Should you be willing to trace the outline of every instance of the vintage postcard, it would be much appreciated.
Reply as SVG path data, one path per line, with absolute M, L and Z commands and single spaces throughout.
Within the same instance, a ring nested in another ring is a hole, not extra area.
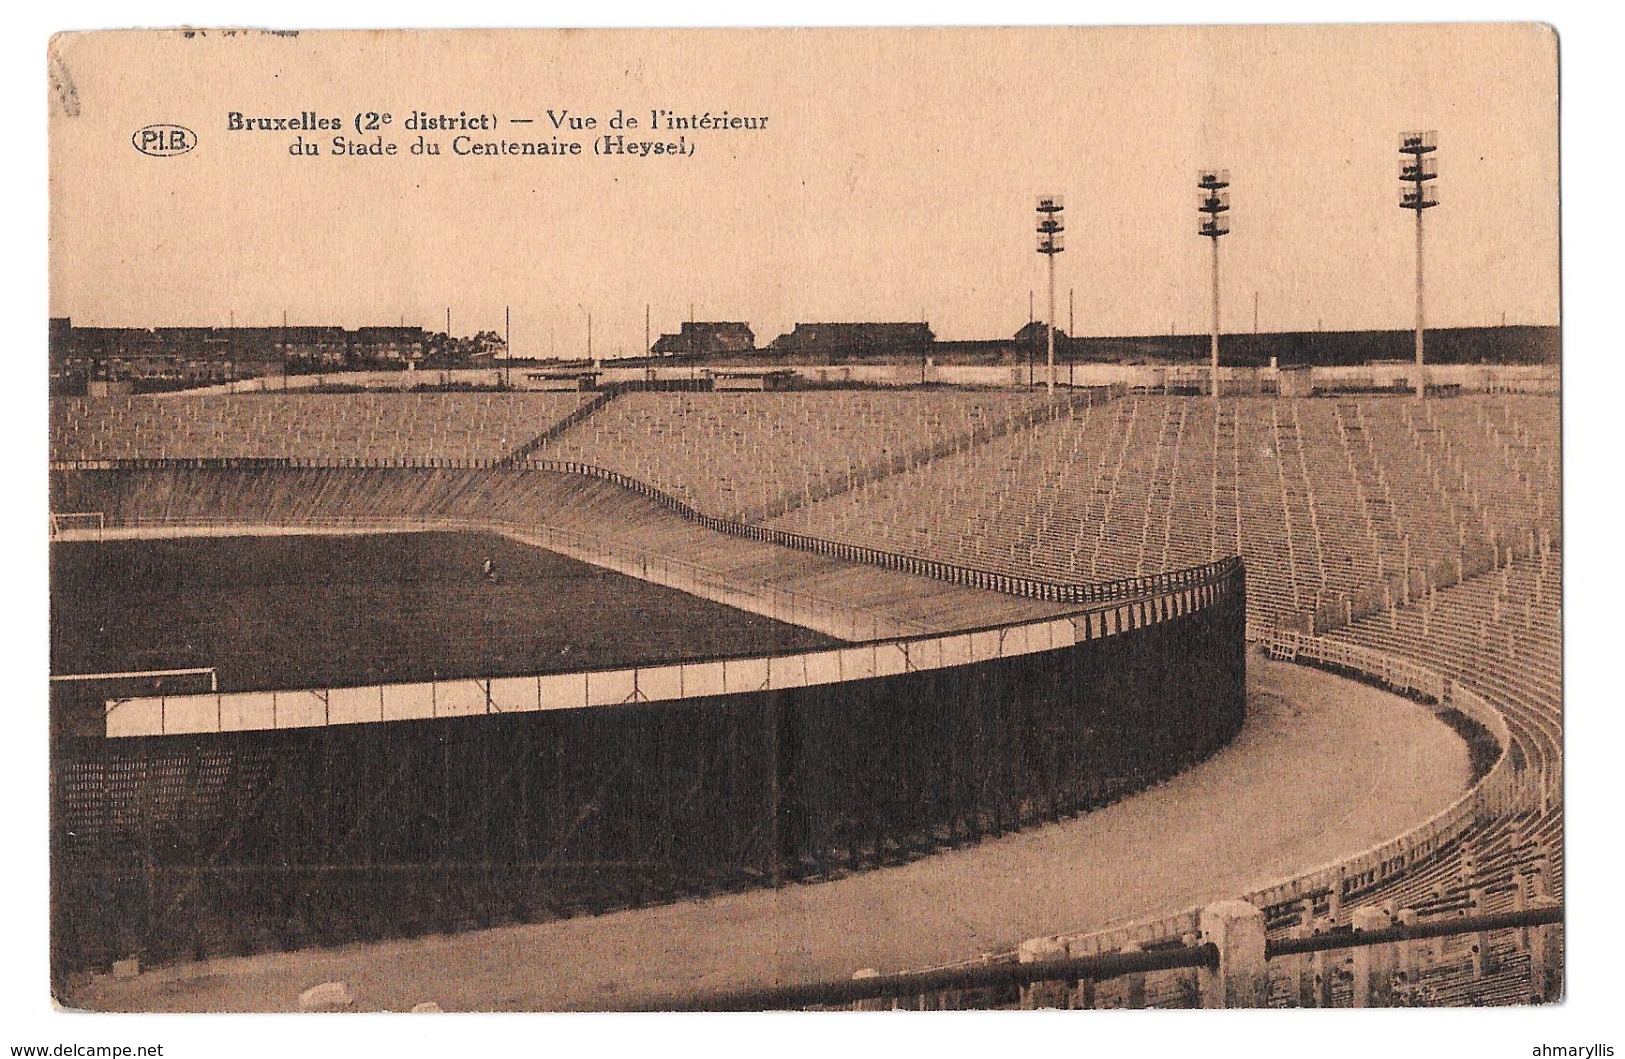
M 50 989 L 62 1008 L 97 1011 L 560 1011 L 1452 1007 L 1556 1004 L 1565 994 L 1557 42 L 1548 26 L 1485 24 L 1117 28 L 305 32 L 215 29 L 66 33 L 50 41 Z

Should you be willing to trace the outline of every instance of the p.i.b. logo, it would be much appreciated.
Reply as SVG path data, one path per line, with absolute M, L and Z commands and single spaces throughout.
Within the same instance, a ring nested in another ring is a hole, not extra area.
M 197 134 L 188 128 L 173 124 L 162 123 L 149 125 L 137 130 L 132 136 L 132 145 L 142 153 L 154 157 L 170 157 L 190 152 L 197 144 Z

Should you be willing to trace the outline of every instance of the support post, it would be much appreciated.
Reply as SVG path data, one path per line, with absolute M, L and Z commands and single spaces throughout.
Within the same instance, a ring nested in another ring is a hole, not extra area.
M 884 1000 L 877 998 L 875 999 L 861 1000 L 853 1002 L 850 1009 L 856 1011 L 875 1011 L 884 1010 L 886 1005 Z M 878 970 L 871 968 L 864 968 L 852 973 L 853 980 L 862 980 L 880 977 Z
M 783 799 L 787 768 L 782 732 L 784 706 L 782 693 L 770 692 L 766 697 L 766 707 L 764 721 L 767 747 L 768 788 L 765 809 L 764 827 L 765 833 L 763 873 L 770 886 L 777 887 L 784 885 L 784 868 Z
M 1229 209 L 1228 193 L 1223 190 L 1229 186 L 1228 170 L 1207 169 L 1200 171 L 1197 184 L 1200 194 L 1198 203 L 1199 233 L 1211 240 L 1211 299 L 1210 364 L 1212 397 L 1217 400 L 1220 394 L 1219 365 L 1220 313 L 1219 257 L 1218 242 L 1230 229 L 1227 213 Z
M 1068 989 L 1065 982 L 1055 981 L 1040 981 L 1021 987 L 1021 1010 L 1034 1010 L 1044 1008 L 1068 1008 Z M 1067 950 L 1064 942 L 1057 939 L 1047 938 L 1028 939 L 1018 947 L 1018 961 L 1022 964 L 1063 960 L 1067 958 Z
M 1471 935 L 1471 975 L 1474 981 L 1480 981 L 1490 973 L 1489 932 L 1480 930 Z M 1470 890 L 1471 915 L 1486 915 L 1485 894 L 1482 887 L 1474 886 Z
M 1054 347 L 1055 305 L 1055 255 L 1065 250 L 1063 238 L 1064 227 L 1062 215 L 1064 206 L 1061 196 L 1040 196 L 1037 203 L 1038 222 L 1036 230 L 1039 237 L 1037 251 L 1048 258 L 1048 309 L 1046 326 L 1046 394 L 1053 398 L 1055 383 Z M 1033 317 L 1029 308 L 1029 321 Z M 1029 369 L 1029 386 L 1032 381 Z
M 1124 1007 L 1135 1010 L 1144 1009 L 1146 1005 L 1146 974 L 1136 973 L 1122 976 L 1124 991 Z M 1121 951 L 1126 952 L 1142 952 L 1142 947 L 1135 943 L 1124 944 Z
M 1219 965 L 1216 969 L 1202 968 L 1199 973 L 1200 1000 L 1203 1008 L 1261 1008 L 1266 1006 L 1268 985 L 1265 957 L 1265 917 L 1259 909 L 1244 901 L 1227 899 L 1208 906 L 1200 913 L 1199 926 L 1202 940 L 1217 945 L 1219 952 Z
M 1396 963 L 1393 943 L 1383 944 L 1357 946 L 1352 951 L 1354 976 L 1352 1006 L 1357 1008 L 1378 1007 L 1391 1007 L 1393 1002 L 1393 979 Z M 1353 928 L 1356 933 L 1380 931 L 1391 926 L 1390 917 L 1379 907 L 1365 906 L 1355 910 L 1351 917 Z
M 1055 386 L 1055 341 L 1054 337 L 1056 309 L 1055 304 L 1055 254 L 1048 254 L 1048 320 L 1046 328 L 1046 364 L 1047 368 L 1046 385 L 1047 396 L 1053 397 Z
M 1310 968 L 1315 998 L 1314 1003 L 1310 1006 L 1328 1008 L 1332 1006 L 1334 969 L 1333 960 L 1329 953 L 1323 950 L 1310 955 Z
M 1437 173 L 1432 157 L 1437 147 L 1434 133 L 1429 130 L 1401 133 L 1399 150 L 1401 157 L 1399 177 L 1401 182 L 1400 207 L 1415 212 L 1415 397 L 1421 400 L 1425 395 L 1424 335 L 1425 325 L 1423 212 L 1438 205 L 1438 197 L 1430 189 L 1430 182 L 1436 179 Z
M 1534 927 L 1530 949 L 1531 1003 L 1555 1003 L 1561 1000 L 1563 993 L 1562 923 Z M 1538 895 L 1530 899 L 1530 907 L 1538 909 L 1557 907 L 1562 903 L 1549 896 Z
M 1305 954 L 1294 958 L 1294 972 L 1296 1003 L 1301 1008 L 1312 1008 L 1317 1006 L 1316 983 L 1316 954 Z M 1313 936 L 1313 927 L 1311 921 L 1306 918 L 1304 922 L 1293 928 L 1291 936 L 1295 939 L 1305 939 Z
M 1211 248 L 1211 321 L 1210 354 L 1212 386 L 1212 396 L 1217 399 L 1220 393 L 1219 368 L 1220 307 L 1219 262 L 1218 238 L 1210 238 Z
M 1408 988 L 1414 987 L 1419 969 L 1417 955 L 1419 942 L 1413 941 L 1406 941 L 1397 944 L 1396 970 L 1400 978 Z M 1396 918 L 1399 923 L 1409 928 L 1415 926 L 1418 921 L 1418 913 L 1413 909 L 1406 908 L 1398 911 Z
M 1418 399 L 1425 397 L 1424 357 L 1425 305 L 1424 297 L 1423 238 L 1423 210 L 1418 207 L 1415 211 L 1415 326 L 1414 348 L 1416 375 L 1415 395 Z

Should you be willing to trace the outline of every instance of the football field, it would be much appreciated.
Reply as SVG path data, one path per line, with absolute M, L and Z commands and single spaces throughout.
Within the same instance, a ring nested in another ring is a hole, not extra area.
M 214 667 L 222 691 L 331 687 L 600 669 L 815 648 L 837 642 L 820 634 L 596 567 L 489 533 L 432 532 L 337 536 L 306 535 L 178 538 L 54 543 L 51 552 L 52 671 L 53 675 Z

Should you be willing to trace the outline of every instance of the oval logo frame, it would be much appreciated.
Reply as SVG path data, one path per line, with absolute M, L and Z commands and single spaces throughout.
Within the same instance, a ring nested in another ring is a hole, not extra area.
M 196 133 L 183 126 L 167 123 L 157 123 L 140 128 L 133 133 L 131 139 L 132 145 L 140 152 L 151 157 L 173 157 L 190 152 L 197 146 L 198 138 Z

